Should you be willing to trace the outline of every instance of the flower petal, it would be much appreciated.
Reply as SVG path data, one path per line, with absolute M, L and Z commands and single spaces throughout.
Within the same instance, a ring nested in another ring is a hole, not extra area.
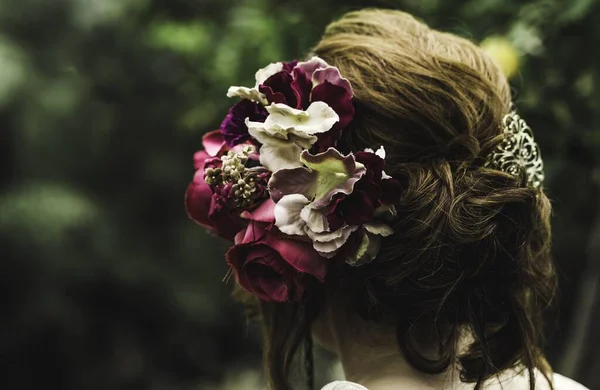
M 299 159 L 299 157 L 303 149 L 294 143 L 287 142 L 281 142 L 277 143 L 273 142 L 274 143 L 266 143 L 261 146 L 260 151 L 260 163 L 270 171 L 275 173 L 281 169 L 292 169 L 301 166 Z
M 193 220 L 204 227 L 212 231 L 213 227 L 209 217 L 213 192 L 211 188 L 204 181 L 204 170 L 197 170 L 194 176 L 193 182 L 189 185 L 185 195 L 185 206 L 188 216 Z
M 267 107 L 267 110 L 270 114 L 264 122 L 264 127 L 268 129 L 272 127 L 277 127 L 285 129 L 301 137 L 305 134 L 309 135 L 323 133 L 331 129 L 334 124 L 339 121 L 339 116 L 335 111 L 324 102 L 314 102 L 304 111 L 296 109 L 284 104 L 274 103 Z
M 245 219 L 257 222 L 261 222 L 265 223 L 270 224 L 275 222 L 275 216 L 274 212 L 275 208 L 275 203 L 271 199 L 267 199 L 260 204 L 257 208 L 252 211 L 243 211 L 240 216 Z
M 352 194 L 346 196 L 345 199 L 338 204 L 338 211 L 341 215 L 345 223 L 351 225 L 361 225 L 372 220 L 374 215 L 375 207 L 370 197 L 363 191 L 357 190 L 356 185 Z
M 323 83 L 314 87 L 311 93 L 311 102 L 315 102 L 320 101 L 324 102 L 336 112 L 339 117 L 339 121 L 333 126 L 333 130 L 340 130 L 346 127 L 352 120 L 355 112 L 351 94 L 344 88 L 333 84 L 328 81 L 324 81 Z
M 202 140 L 202 144 L 206 152 L 211 156 L 216 156 L 220 153 L 223 152 L 226 145 L 222 134 L 221 134 L 220 130 L 215 130 L 204 134 Z
M 237 145 L 249 140 L 250 136 L 248 132 L 248 128 L 246 124 L 246 118 L 249 121 L 256 121 L 260 122 L 265 120 L 268 114 L 262 105 L 245 99 L 242 99 L 231 107 L 228 114 L 223 121 L 220 128 L 224 139 L 228 147 L 232 148 Z
M 290 265 L 296 270 L 302 273 L 306 273 L 311 275 L 323 283 L 327 270 L 327 262 L 312 248 L 308 242 L 299 241 L 292 239 L 283 239 L 273 234 L 268 234 L 264 241 L 272 248 Z
M 369 223 L 363 225 L 363 226 L 367 232 L 372 233 L 370 234 L 378 235 L 383 237 L 387 237 L 393 234 L 394 234 L 394 230 L 389 226 L 385 224 L 378 222 L 371 222 Z
M 227 97 L 239 97 L 243 99 L 246 99 L 266 105 L 268 104 L 268 99 L 267 101 L 266 96 L 257 89 L 253 88 L 249 88 L 241 86 L 231 86 L 228 90 Z
M 284 71 L 281 71 L 271 76 L 258 87 L 258 90 L 265 95 L 269 103 L 276 103 L 285 104 L 293 107 L 297 106 L 298 97 L 296 92 L 292 87 L 293 78 L 292 74 Z
M 358 226 L 345 226 L 333 232 L 314 233 L 309 230 L 307 232 L 309 236 L 313 241 L 313 248 L 322 255 L 332 257 L 339 248 L 343 246 L 354 231 L 358 229 Z
M 195 152 L 193 158 L 194 162 L 194 168 L 197 170 L 202 170 L 204 169 L 205 161 L 211 157 L 205 150 L 202 150 Z
M 273 201 L 278 202 L 284 195 L 301 194 L 306 198 L 312 200 L 314 194 L 314 190 L 316 182 L 316 173 L 303 167 L 291 169 L 281 169 L 273 173 L 268 183 L 268 189 Z
M 251 121 L 247 117 L 246 122 L 249 134 L 261 144 L 280 143 L 294 143 L 300 146 L 304 149 L 310 148 L 317 140 L 316 136 L 297 131 L 294 129 L 288 129 L 276 124 L 271 124 L 264 122 L 255 122 Z
M 313 155 L 306 151 L 302 152 L 300 156 L 300 161 L 310 169 L 316 173 L 316 182 L 315 195 L 313 207 L 320 208 L 327 206 L 335 194 L 340 193 L 348 194 L 352 193 L 354 185 L 365 173 L 364 165 L 356 163 L 353 155 L 343 156 L 340 152 L 333 148 L 329 148 L 326 152 Z
M 310 96 L 312 88 L 312 83 L 310 78 L 303 69 L 297 67 L 292 70 L 293 80 L 291 86 L 295 93 L 297 98 L 297 108 L 303 109 L 307 109 L 310 103 Z
M 313 56 L 309 61 L 300 62 L 295 66 L 301 69 L 305 72 L 309 79 L 312 79 L 313 75 L 316 70 L 321 68 L 325 68 L 329 66 L 325 61 L 317 56 Z
M 391 221 L 395 218 L 397 217 L 397 211 L 394 205 L 387 205 L 385 204 L 380 206 L 375 210 L 374 217 L 375 219 L 379 219 L 387 221 Z
M 385 160 L 386 154 L 385 150 L 383 145 L 381 145 L 379 149 L 376 151 L 370 148 L 366 148 L 365 147 L 364 152 L 370 153 L 373 153 L 380 157 L 381 159 Z
M 322 84 L 327 81 L 334 85 L 344 88 L 351 98 L 353 95 L 353 91 L 350 82 L 345 78 L 341 77 L 339 69 L 333 66 L 327 66 L 327 67 L 316 69 L 311 78 L 313 86 L 313 88 L 317 86 Z
M 274 210 L 275 218 L 275 224 L 280 231 L 289 235 L 306 235 L 305 230 L 306 223 L 300 216 L 302 211 L 309 202 L 307 198 L 300 194 L 293 194 L 282 197 L 276 205 Z
M 379 251 L 381 240 L 378 235 L 373 235 L 365 231 L 363 231 L 361 236 L 361 240 L 356 252 L 351 255 L 346 259 L 346 263 L 352 266 L 360 266 L 369 263 L 375 259 Z
M 284 66 L 283 62 L 275 62 L 277 63 L 272 63 L 263 68 L 259 69 L 255 74 L 255 79 L 256 83 L 255 88 L 257 90 L 259 85 L 264 83 L 267 79 L 273 75 L 282 71 Z
M 381 199 L 382 203 L 387 204 L 392 204 L 399 199 L 402 192 L 402 187 L 401 183 L 397 180 L 393 178 L 384 178 L 384 172 L 382 172 L 382 180 L 380 185 L 381 189 Z
M 322 210 L 317 210 L 309 206 L 307 206 L 302 209 L 300 213 L 300 217 L 306 224 L 307 228 L 316 233 L 321 233 L 329 231 L 329 227 L 326 214 L 321 211 Z

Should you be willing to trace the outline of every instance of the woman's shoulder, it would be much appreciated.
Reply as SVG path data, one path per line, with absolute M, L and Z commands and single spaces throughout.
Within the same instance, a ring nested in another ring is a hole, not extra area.
M 571 379 L 556 373 L 553 375 L 554 389 L 557 390 L 589 390 L 588 388 L 577 382 Z
M 554 390 L 589 390 L 588 388 L 577 382 L 567 377 L 555 373 L 553 376 L 553 384 Z M 322 390 L 368 390 L 367 388 L 359 384 L 353 382 L 343 381 L 335 381 L 326 385 Z M 501 386 L 501 388 L 505 389 L 510 387 Z M 492 389 L 494 386 L 492 383 Z M 487 388 L 485 389 L 489 388 L 489 384 Z

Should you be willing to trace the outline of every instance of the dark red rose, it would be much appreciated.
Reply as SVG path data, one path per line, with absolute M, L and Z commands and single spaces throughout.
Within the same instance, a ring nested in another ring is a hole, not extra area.
M 228 240 L 233 241 L 236 234 L 246 226 L 246 221 L 238 216 L 239 212 L 229 201 L 231 189 L 231 184 L 221 187 L 215 188 L 208 185 L 204 179 L 204 170 L 196 170 L 193 181 L 189 186 L 186 192 L 185 199 L 186 210 L 190 218 L 211 232 Z
M 275 221 L 274 214 L 274 203 L 269 198 L 253 212 L 247 212 L 243 215 L 250 220 L 247 228 L 236 235 L 235 240 L 236 244 L 227 253 L 226 257 L 227 263 L 231 266 L 237 281 L 244 288 L 250 292 L 256 294 L 261 300 L 279 302 L 298 300 L 304 292 L 304 281 L 309 275 L 323 282 L 326 272 L 326 261 L 312 247 L 311 243 L 292 239 L 278 231 L 273 225 Z

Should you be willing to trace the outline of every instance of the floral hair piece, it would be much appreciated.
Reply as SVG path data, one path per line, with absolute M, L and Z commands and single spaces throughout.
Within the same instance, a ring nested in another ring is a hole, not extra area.
M 235 86 L 229 88 L 227 96 L 241 98 L 231 108 L 218 130 L 206 134 L 203 138 L 203 149 L 194 155 L 196 173 L 186 193 L 186 208 L 190 217 L 209 231 L 235 243 L 226 253 L 226 260 L 239 284 L 262 300 L 281 302 L 300 298 L 311 279 L 323 282 L 329 265 L 334 262 L 344 262 L 357 267 L 373 260 L 378 254 L 381 238 L 394 234 L 389 224 L 395 216 L 393 202 L 399 191 L 399 182 L 385 173 L 385 151 L 383 145 L 376 151 L 369 149 L 353 153 L 344 153 L 338 149 L 338 142 L 354 115 L 352 87 L 336 68 L 316 56 L 305 62 L 280 62 L 271 64 L 257 72 L 255 85 L 251 88 Z
M 486 166 L 492 167 L 512 175 L 518 175 L 523 170 L 527 179 L 527 185 L 536 188 L 540 187 L 543 183 L 544 179 L 543 162 L 539 146 L 535 142 L 533 133 L 531 129 L 526 123 L 517 113 L 513 111 L 503 117 L 503 130 L 505 137 L 503 140 L 489 156 Z

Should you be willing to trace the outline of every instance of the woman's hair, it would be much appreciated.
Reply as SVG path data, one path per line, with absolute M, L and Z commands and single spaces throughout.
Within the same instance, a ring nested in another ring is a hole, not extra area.
M 486 157 L 502 139 L 502 120 L 511 108 L 510 90 L 506 79 L 492 60 L 475 44 L 458 36 L 433 30 L 406 13 L 386 10 L 364 10 L 349 13 L 328 26 L 324 35 L 313 51 L 350 80 L 354 90 L 355 117 L 340 143 L 339 150 L 354 151 L 386 145 L 386 173 L 400 180 L 403 189 L 396 201 L 397 217 L 393 226 L 395 234 L 384 240 L 378 258 L 369 264 L 354 268 L 344 264 L 332 265 L 324 286 L 309 289 L 301 302 L 277 303 L 260 302 L 266 334 L 265 359 L 268 379 L 275 390 L 291 389 L 288 377 L 292 360 L 311 331 L 311 325 L 322 309 L 326 288 L 340 289 L 354 311 L 366 320 L 391 322 L 396 325 L 398 347 L 410 364 L 425 373 L 440 373 L 457 363 L 462 381 L 479 383 L 507 369 L 522 366 L 529 370 L 531 389 L 535 386 L 533 370 L 538 367 L 547 377 L 548 371 L 541 349 L 543 341 L 543 313 L 553 299 L 556 287 L 555 273 L 550 257 L 550 204 L 542 190 L 526 186 L 526 179 L 485 167 Z M 430 342 L 419 339 L 416 330 L 425 326 L 438 336 L 436 357 L 426 356 L 418 345 Z M 459 349 L 459 340 L 468 340 L 468 347 Z

